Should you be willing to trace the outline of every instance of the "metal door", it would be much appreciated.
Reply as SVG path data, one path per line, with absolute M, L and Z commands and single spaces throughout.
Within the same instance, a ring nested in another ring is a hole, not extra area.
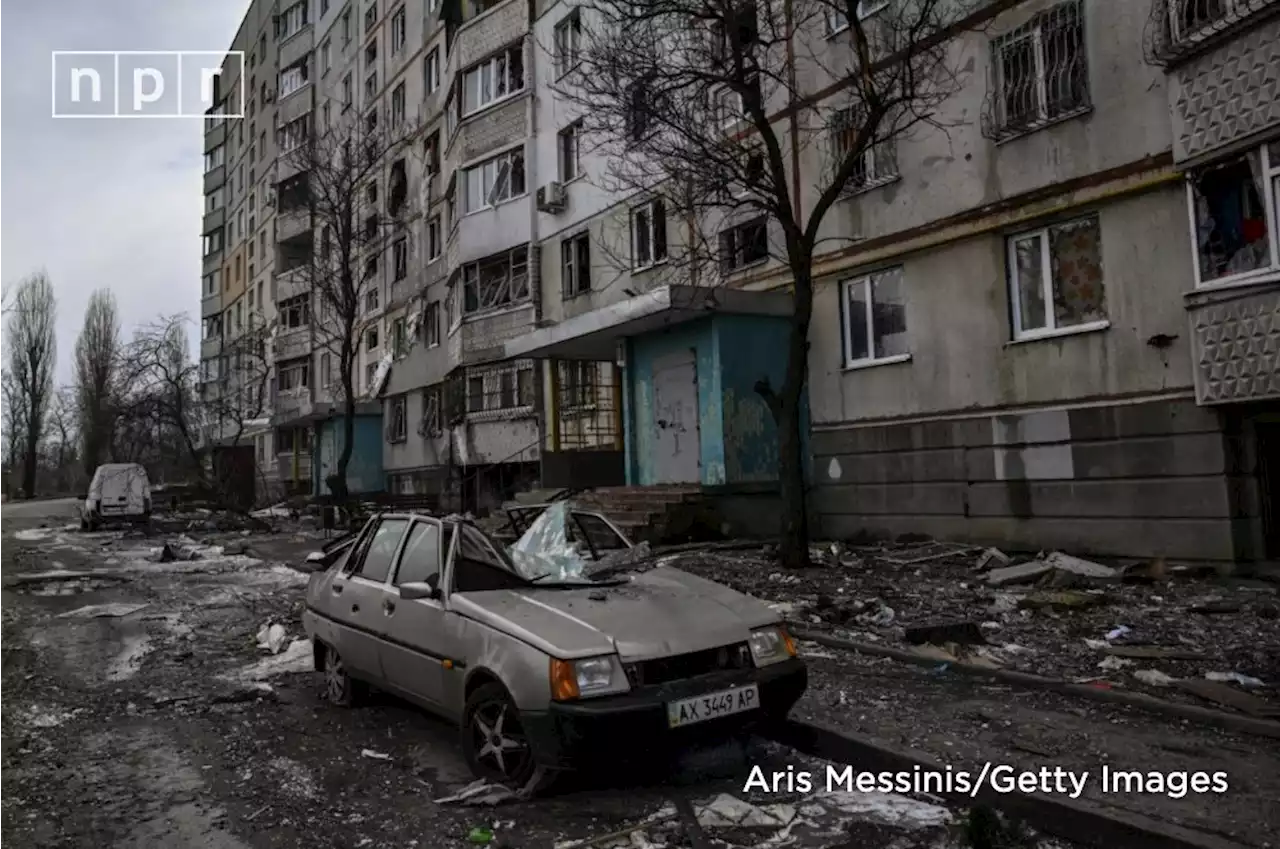
M 700 479 L 700 429 L 698 399 L 698 382 L 695 353 L 691 350 L 661 358 L 654 364 L 654 429 L 656 434 L 654 463 L 655 483 L 697 483 Z

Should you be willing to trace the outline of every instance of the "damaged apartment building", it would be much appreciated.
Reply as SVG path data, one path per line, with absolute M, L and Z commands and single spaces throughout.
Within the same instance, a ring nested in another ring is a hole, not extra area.
M 806 385 L 809 510 L 816 535 L 918 533 L 1033 550 L 1232 561 L 1273 558 L 1280 549 L 1276 472 L 1280 454 L 1280 0 L 999 0 L 982 4 L 948 39 L 948 63 L 966 72 L 938 118 L 872 150 L 823 223 Z M 333 421 L 332 364 L 319 349 L 284 339 L 316 319 L 304 292 L 287 287 L 290 241 L 317 238 L 314 228 L 287 229 L 279 204 L 283 177 L 266 164 L 303 110 L 319 131 L 343 109 L 414 127 L 413 153 L 388 164 L 370 202 L 405 195 L 404 227 L 368 257 L 357 381 L 362 397 L 358 452 L 370 488 L 442 499 L 469 509 L 495 506 L 519 489 L 615 486 L 697 490 L 727 506 L 736 529 L 776 531 L 777 433 L 755 384 L 780 381 L 792 308 L 786 269 L 761 244 L 779 244 L 776 221 L 728 219 L 718 243 L 735 246 L 714 289 L 675 277 L 667 260 L 689 236 L 682 213 L 666 198 L 605 189 L 606 161 L 581 140 L 581 115 L 555 89 L 590 18 L 574 1 L 306 0 L 299 30 L 272 41 L 273 20 L 299 12 L 255 3 L 235 44 L 253 53 L 248 71 L 279 85 L 299 66 L 309 106 L 288 106 L 297 93 L 258 100 L 243 142 L 205 176 L 207 197 L 245 163 L 256 176 L 225 190 L 226 215 L 206 214 L 206 316 L 226 320 L 233 297 L 253 298 L 275 324 L 270 426 L 258 457 L 282 480 L 323 479 L 324 421 Z M 837 14 L 813 18 L 796 37 L 818 53 L 846 50 Z M 798 152 L 794 186 L 820 184 L 827 162 L 818 144 Z M 244 207 L 260 242 L 240 296 L 233 257 L 253 244 L 237 210 Z M 240 135 L 234 121 L 206 130 L 206 151 L 215 137 Z M 891 2 L 859 3 L 869 21 Z M 805 79 L 824 98 L 830 79 Z M 846 143 L 833 125 L 827 145 Z
M 942 106 L 942 130 L 923 125 L 875 150 L 823 224 L 831 246 L 819 249 L 808 371 L 810 517 L 821 537 L 917 533 L 1032 550 L 1062 548 L 1083 553 L 1235 561 L 1274 557 L 1280 540 L 1278 427 L 1280 388 L 1280 4 L 1269 0 L 1028 0 L 985 4 L 949 42 L 950 63 L 965 70 L 962 88 Z M 611 371 L 619 396 L 619 466 L 590 465 L 630 485 L 685 484 L 711 494 L 758 492 L 776 477 L 776 431 L 751 387 L 781 370 L 790 310 L 785 268 L 762 249 L 735 251 L 727 283 L 709 294 L 651 272 L 682 235 L 682 222 L 658 198 L 611 196 L 597 188 L 604 163 L 586 154 L 563 156 L 579 117 L 550 92 L 551 71 L 540 64 L 536 155 L 540 197 L 541 275 L 542 325 L 506 344 L 507 357 L 537 357 L 552 378 L 576 369 Z M 572 2 L 539 4 L 534 41 L 559 47 L 559 32 L 582 25 Z M 768 534 L 779 514 L 760 498 L 737 525 Z M 796 186 L 820 183 L 821 155 L 808 149 L 799 156 Z M 830 18 L 800 37 L 831 51 L 842 21 Z M 777 228 L 762 220 L 730 223 L 722 237 L 751 246 L 749 228 Z M 623 245 L 630 261 L 620 270 L 601 260 L 600 244 Z M 859 9 L 869 19 L 890 4 L 864 2 Z M 557 431 L 552 394 L 546 432 Z

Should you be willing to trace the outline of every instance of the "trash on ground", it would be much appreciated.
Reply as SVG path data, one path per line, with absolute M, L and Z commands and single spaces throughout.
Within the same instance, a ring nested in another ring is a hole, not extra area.
M 1113 629 L 1107 633 L 1105 639 L 1109 642 L 1117 640 L 1131 633 L 1131 630 L 1128 626 L 1122 625 Z
M 1011 563 L 1011 558 L 999 549 L 993 547 L 985 550 L 974 567 L 975 571 L 983 571 L 1000 566 L 1007 566 Z
M 362 757 L 378 760 L 391 760 L 392 756 L 388 754 L 365 748 L 361 752 Z
M 88 605 L 74 610 L 58 614 L 58 618 L 122 618 L 130 615 L 149 606 L 149 603 L 127 603 L 117 602 L 92 605 Z
M 1211 672 L 1205 672 L 1205 678 L 1210 681 L 1221 683 L 1231 682 L 1246 688 L 1260 688 L 1266 686 L 1264 682 L 1260 679 L 1237 672 Z
M 492 806 L 519 799 L 520 795 L 513 789 L 505 785 L 490 782 L 485 779 L 478 779 L 452 795 L 435 799 L 435 804 L 456 804 L 472 806 Z
M 1112 655 L 1123 657 L 1142 659 L 1188 660 L 1203 660 L 1207 658 L 1202 652 L 1170 646 L 1157 646 L 1119 645 L 1107 647 L 1106 652 Z
M 1166 687 L 1172 685 L 1177 679 L 1158 670 L 1150 669 L 1143 669 L 1133 673 L 1135 678 L 1140 681 L 1149 685 L 1159 687 Z
M 1046 608 L 1057 610 L 1067 610 L 1093 606 L 1107 603 L 1107 596 L 1097 593 L 1093 593 L 1071 590 L 1060 590 L 1058 591 L 1046 591 L 1031 593 L 1020 600 L 1018 604 L 1019 608 L 1035 610 Z
M 268 650 L 272 655 L 278 655 L 284 647 L 288 634 L 287 629 L 281 624 L 268 622 L 256 633 L 257 648 Z

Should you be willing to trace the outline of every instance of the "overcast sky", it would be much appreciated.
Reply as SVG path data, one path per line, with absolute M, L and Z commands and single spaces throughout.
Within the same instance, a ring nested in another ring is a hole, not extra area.
M 41 266 L 49 272 L 58 300 L 58 382 L 69 382 L 73 346 L 90 292 L 108 286 L 116 295 L 124 331 L 163 314 L 185 313 L 198 320 L 201 265 L 199 229 L 202 212 L 202 128 L 200 119 L 52 119 L 52 50 L 226 50 L 248 5 L 247 0 L 4 0 L 0 33 L 0 235 L 0 272 L 5 290 Z M 193 340 L 199 336 L 193 324 L 189 331 Z

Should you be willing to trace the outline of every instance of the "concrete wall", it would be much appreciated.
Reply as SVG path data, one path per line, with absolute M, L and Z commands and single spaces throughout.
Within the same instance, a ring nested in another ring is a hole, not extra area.
M 943 413 L 1020 404 L 1038 404 L 1189 389 L 1192 385 L 1186 316 L 1181 295 L 1192 287 L 1184 193 L 1178 184 L 1102 204 L 1088 204 L 1063 215 L 1099 215 L 1108 330 L 1011 343 L 1005 231 L 997 231 L 896 259 L 901 268 L 910 361 L 848 370 L 842 360 L 840 291 L 835 277 L 816 291 L 811 335 L 810 392 L 814 421 L 819 425 Z M 1158 333 L 1173 337 L 1165 348 L 1147 344 Z
M 813 437 L 816 480 L 811 505 L 825 536 L 845 537 L 865 530 L 876 534 L 924 533 L 1030 551 L 1059 548 L 1081 554 L 1230 560 L 1248 551 L 1240 533 L 1258 514 L 1256 495 L 1246 489 L 1237 441 L 1225 437 L 1219 416 L 1185 398 L 1124 405 L 1081 407 L 816 432 Z
M 354 447 L 347 471 L 347 486 L 352 493 L 378 492 L 385 488 L 385 479 L 382 466 L 382 416 L 357 416 L 354 422 Z M 313 472 L 313 495 L 324 495 L 330 493 L 324 479 L 335 470 L 338 457 L 342 450 L 343 424 L 341 418 L 331 418 L 317 425 L 317 450 L 315 454 L 315 468 Z

